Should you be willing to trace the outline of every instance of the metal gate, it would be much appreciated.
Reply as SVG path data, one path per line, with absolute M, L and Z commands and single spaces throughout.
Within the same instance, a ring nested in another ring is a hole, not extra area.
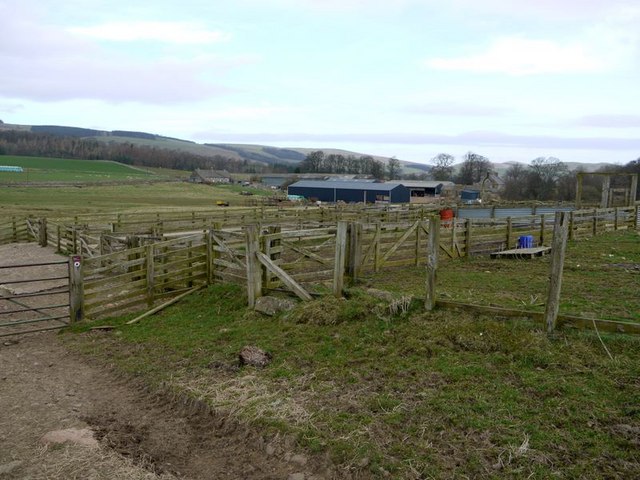
M 69 260 L 11 265 L 0 266 L 0 337 L 62 328 L 69 324 L 70 315 L 69 310 Z

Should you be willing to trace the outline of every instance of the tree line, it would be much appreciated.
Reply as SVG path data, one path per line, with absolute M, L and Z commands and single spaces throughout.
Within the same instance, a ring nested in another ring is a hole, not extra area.
M 554 157 L 539 157 L 532 160 L 528 166 L 516 162 L 508 168 L 502 178 L 504 183 L 500 193 L 505 200 L 514 200 L 566 201 L 575 199 L 576 177 L 580 170 L 570 170 L 566 164 Z M 470 152 L 463 157 L 463 161 L 456 174 L 454 166 L 455 156 L 445 153 L 440 153 L 431 159 L 432 168 L 431 175 L 434 180 L 446 180 L 465 185 L 480 185 L 490 175 L 495 173 L 492 163 L 484 156 Z M 594 201 L 599 200 L 603 177 L 594 176 L 585 176 L 583 180 L 583 200 Z M 597 171 L 615 173 L 640 173 L 640 158 L 621 166 L 610 166 L 602 167 Z M 612 177 L 611 188 L 628 186 L 628 180 L 623 177 Z
M 389 159 L 386 165 L 381 161 L 375 159 L 368 155 L 360 156 L 336 154 L 325 154 L 322 150 L 317 150 L 309 153 L 296 169 L 296 173 L 320 173 L 341 174 L 364 175 L 371 176 L 376 179 L 381 180 L 386 179 L 393 180 L 401 178 L 402 171 L 400 161 L 394 157 Z
M 217 154 L 209 156 L 198 155 L 188 152 L 128 143 L 104 142 L 96 140 L 69 136 L 62 136 L 46 133 L 36 133 L 23 131 L 9 130 L 0 132 L 0 155 L 38 156 L 43 157 L 91 160 L 109 160 L 130 165 L 146 167 L 157 167 L 180 170 L 193 170 L 197 168 L 202 168 L 240 172 L 261 173 L 266 168 L 261 165 L 256 165 L 248 161 Z

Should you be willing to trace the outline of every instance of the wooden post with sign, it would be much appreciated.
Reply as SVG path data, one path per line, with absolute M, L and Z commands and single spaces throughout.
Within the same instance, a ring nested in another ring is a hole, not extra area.
M 84 294 L 82 268 L 82 256 L 78 255 L 69 256 L 69 306 L 70 322 L 73 324 L 84 319 Z

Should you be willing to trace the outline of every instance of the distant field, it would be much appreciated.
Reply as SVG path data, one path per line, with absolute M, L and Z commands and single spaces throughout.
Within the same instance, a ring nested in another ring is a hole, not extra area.
M 262 194 L 272 195 L 271 191 L 261 190 L 237 186 L 215 186 L 194 184 L 183 182 L 167 182 L 163 183 L 129 185 L 125 184 L 121 185 L 64 186 L 60 187 L 0 186 L 0 204 L 5 215 L 41 215 L 48 216 L 52 213 L 73 214 L 99 212 L 152 211 L 170 209 L 203 209 L 215 207 L 217 200 L 228 201 L 231 206 L 241 206 L 257 197 L 240 195 L 240 190 L 251 191 L 256 196 Z
M 19 166 L 26 170 L 22 173 L 8 172 L 0 172 L 0 183 L 62 182 L 85 182 L 138 180 L 155 178 L 155 174 L 145 170 L 110 161 L 90 160 L 78 160 L 51 158 L 11 156 L 0 156 L 0 165 Z

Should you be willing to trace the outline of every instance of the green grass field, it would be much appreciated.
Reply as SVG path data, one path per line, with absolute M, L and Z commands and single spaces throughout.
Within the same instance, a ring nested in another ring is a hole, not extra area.
M 148 171 L 109 161 L 60 159 L 56 158 L 9 156 L 0 156 L 0 165 L 20 166 L 26 171 L 22 173 L 8 172 L 0 172 L 0 183 L 60 182 L 88 182 L 111 181 L 141 180 L 154 178 L 155 174 Z
M 561 304 L 561 313 L 597 318 L 640 322 L 640 274 L 640 235 L 632 232 L 614 232 L 571 243 L 566 256 L 563 277 Z M 531 259 L 490 259 L 485 256 L 442 261 L 438 274 L 437 292 L 440 299 L 484 305 L 543 312 L 547 294 L 550 256 Z M 406 294 L 422 294 L 423 282 L 416 280 L 422 277 L 424 267 L 410 268 L 399 271 L 388 271 L 368 276 L 365 280 L 368 285 Z
M 164 182 L 149 184 L 127 184 L 81 185 L 86 181 L 97 181 L 95 177 L 86 176 L 76 185 L 62 186 L 26 185 L 26 177 L 21 177 L 25 182 L 2 185 L 2 173 L 0 173 L 0 203 L 3 207 L 3 215 L 73 215 L 81 213 L 104 212 L 151 211 L 170 209 L 201 209 L 214 207 L 217 200 L 228 201 L 232 207 L 245 205 L 254 197 L 239 195 L 243 191 L 250 191 L 256 196 L 266 196 L 273 195 L 272 191 L 234 185 L 222 185 L 218 186 L 194 184 L 183 182 Z M 138 177 L 119 176 L 105 173 L 101 178 L 108 181 L 162 179 L 167 174 L 166 170 L 160 170 L 157 175 L 137 171 L 123 165 L 107 162 L 102 167 L 116 171 L 122 168 L 123 175 L 127 175 L 131 172 Z M 72 170 L 62 170 L 59 174 L 42 173 L 43 177 L 51 179 L 55 176 L 66 179 L 63 183 L 73 177 Z M 71 166 L 81 168 L 85 163 L 91 166 L 94 162 L 82 162 L 78 167 L 73 160 L 61 160 L 60 166 L 72 161 Z M 4 162 L 8 157 L 0 157 L 0 162 Z M 35 165 L 38 161 L 50 159 L 35 159 Z M 27 175 L 14 173 L 6 175 Z M 176 175 L 171 170 L 169 175 Z
M 549 337 L 538 325 L 524 320 L 499 321 L 489 317 L 448 310 L 424 313 L 416 302 L 406 313 L 391 314 L 388 302 L 377 300 L 360 288 L 351 289 L 349 298 L 340 300 L 329 297 L 299 305 L 291 312 L 271 319 L 246 310 L 245 291 L 232 285 L 214 285 L 137 324 L 125 327 L 126 316 L 105 321 L 117 328 L 110 333 L 89 332 L 64 335 L 69 345 L 153 386 L 162 383 L 170 389 L 205 401 L 212 407 L 256 428 L 262 434 L 290 434 L 309 454 L 328 455 L 339 466 L 358 478 L 438 479 L 443 478 L 637 478 L 640 474 L 640 389 L 638 389 L 640 338 L 621 334 L 603 334 L 602 339 L 612 357 L 594 333 L 566 330 Z M 608 307 L 618 316 L 627 314 L 637 320 L 639 279 L 633 268 L 621 269 L 620 263 L 640 265 L 637 232 L 621 232 L 569 245 L 563 305 L 600 316 Z M 545 289 L 533 277 L 545 277 L 546 259 L 509 262 L 480 260 L 441 263 L 439 293 L 477 303 L 519 304 Z M 367 280 L 372 286 L 421 295 L 425 270 L 401 269 Z M 245 345 L 255 345 L 273 353 L 273 363 L 265 369 L 237 368 L 237 353 Z

